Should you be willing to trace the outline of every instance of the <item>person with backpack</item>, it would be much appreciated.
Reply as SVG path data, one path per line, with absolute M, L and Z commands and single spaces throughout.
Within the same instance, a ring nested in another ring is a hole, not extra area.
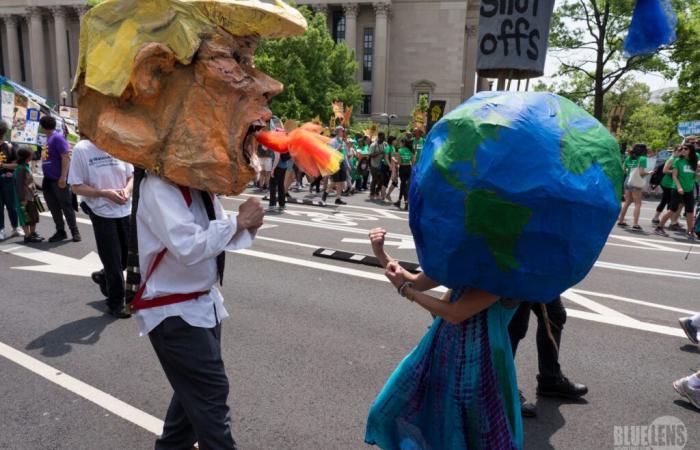
M 17 211 L 19 221 L 24 228 L 24 243 L 40 243 L 45 239 L 36 233 L 36 226 L 40 219 L 39 212 L 37 205 L 38 198 L 36 195 L 36 187 L 30 166 L 33 155 L 33 153 L 27 145 L 21 145 L 17 151 L 17 162 L 14 174 L 15 191 L 17 196 Z
M 694 144 L 684 144 L 681 151 L 679 158 L 674 161 L 672 167 L 672 175 L 675 189 L 672 193 L 670 208 L 661 218 L 659 223 L 654 233 L 661 236 L 669 236 L 664 229 L 665 223 L 670 219 L 674 212 L 679 212 L 682 204 L 685 208 L 687 227 L 687 235 L 690 240 L 694 240 L 694 207 L 695 171 L 697 170 L 698 162 Z
M 651 221 L 654 225 L 660 223 L 660 216 L 663 212 L 665 208 L 669 208 L 673 189 L 673 181 L 671 173 L 674 160 L 678 158 L 682 149 L 682 145 L 678 145 L 671 156 L 666 160 L 664 164 L 658 166 L 651 177 L 650 183 L 652 187 L 659 186 L 662 191 L 662 198 L 657 206 L 655 214 Z M 678 231 L 682 228 L 678 223 L 678 215 L 674 214 L 671 219 L 671 224 L 669 230 L 674 231 Z
M 11 226 L 11 231 L 9 237 L 16 237 L 25 235 L 24 231 L 19 226 L 17 210 L 17 206 L 15 203 L 15 195 L 14 172 L 18 165 L 16 152 L 12 144 L 2 140 L 9 130 L 8 126 L 4 121 L 0 121 L 0 241 L 6 240 L 4 211 L 6 208 Z
M 633 201 L 635 205 L 633 215 L 633 224 L 632 229 L 636 231 L 642 231 L 639 221 L 642 199 L 642 193 L 645 183 L 643 178 L 651 174 L 645 170 L 647 161 L 647 147 L 643 144 L 636 144 L 633 148 L 628 157 L 623 161 L 623 168 L 625 175 L 624 191 L 625 189 L 624 202 L 619 217 L 617 225 L 620 227 L 627 227 L 628 225 L 625 221 L 626 212 Z

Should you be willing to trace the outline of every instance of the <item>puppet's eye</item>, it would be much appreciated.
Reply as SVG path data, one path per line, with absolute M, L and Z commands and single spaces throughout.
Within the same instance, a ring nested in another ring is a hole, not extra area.
M 241 57 L 239 53 L 234 51 L 232 54 L 232 58 L 238 63 L 240 64 L 241 62 Z

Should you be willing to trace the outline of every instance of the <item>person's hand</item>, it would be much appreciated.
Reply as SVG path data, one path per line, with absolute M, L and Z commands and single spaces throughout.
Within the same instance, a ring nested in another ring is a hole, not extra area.
M 387 265 L 385 271 L 385 275 L 394 286 L 398 289 L 406 281 L 404 269 L 401 267 L 397 261 L 390 261 Z
M 127 198 L 122 192 L 122 190 L 106 189 L 101 191 L 103 197 L 119 205 L 123 205 L 127 202 Z
M 372 247 L 372 249 L 375 255 L 384 253 L 384 245 L 386 233 L 387 233 L 385 229 L 381 228 L 375 228 L 369 231 L 369 237 Z
M 678 193 L 682 195 L 684 194 L 684 191 L 682 187 L 678 187 L 677 190 Z
M 264 210 L 262 204 L 258 198 L 248 198 L 239 208 L 236 220 L 238 229 L 247 229 L 253 234 L 263 224 Z
M 66 188 L 67 185 L 66 180 L 65 178 L 60 178 L 58 181 L 58 187 L 62 189 Z

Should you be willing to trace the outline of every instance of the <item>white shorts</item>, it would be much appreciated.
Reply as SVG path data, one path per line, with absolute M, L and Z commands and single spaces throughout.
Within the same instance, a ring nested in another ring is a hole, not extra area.
M 261 170 L 265 172 L 270 172 L 272 169 L 272 158 L 264 157 L 263 158 L 259 158 L 260 166 L 261 166 Z

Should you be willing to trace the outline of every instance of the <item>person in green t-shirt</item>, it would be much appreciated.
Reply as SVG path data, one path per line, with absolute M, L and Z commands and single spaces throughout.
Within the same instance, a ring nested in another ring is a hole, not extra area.
M 664 175 L 659 184 L 662 191 L 662 198 L 657 206 L 655 215 L 652 219 L 652 223 L 657 224 L 660 222 L 660 216 L 663 212 L 665 208 L 670 208 L 670 202 L 674 185 L 672 174 L 672 167 L 674 160 L 678 158 L 682 150 L 682 146 L 678 145 L 674 151 L 671 157 L 668 158 L 661 169 Z M 678 215 L 674 214 L 671 218 L 671 225 L 669 225 L 669 229 L 673 231 L 678 231 L 682 230 L 681 226 L 678 223 Z
M 415 157 L 415 161 L 419 161 L 422 150 L 425 144 L 425 139 L 423 136 L 423 130 L 418 128 L 414 128 L 413 133 L 414 141 L 413 139 Z
M 664 229 L 665 223 L 671 218 L 674 212 L 679 213 L 682 204 L 685 208 L 688 238 L 694 241 L 694 196 L 696 172 L 698 163 L 695 147 L 693 144 L 684 144 L 678 158 L 674 159 L 671 172 L 674 184 L 670 205 L 670 211 L 667 211 L 661 218 L 655 233 L 662 236 L 669 236 Z
M 357 176 L 356 180 L 356 191 L 368 190 L 369 170 L 369 152 L 368 137 L 358 134 L 357 139 L 356 153 L 357 161 L 356 172 Z
M 400 208 L 402 197 L 404 201 L 404 209 L 408 210 L 408 188 L 410 180 L 412 165 L 415 161 L 415 155 L 408 146 L 409 144 L 407 138 L 401 138 L 398 153 L 399 172 L 400 186 L 400 194 L 398 200 L 394 205 Z
M 389 176 L 387 180 L 387 190 L 383 200 L 387 202 L 393 203 L 393 200 L 391 196 L 392 192 L 399 186 L 398 181 L 398 159 L 395 145 L 396 143 L 396 137 L 392 135 L 387 138 L 387 148 L 385 152 L 385 161 L 388 161 Z
M 632 229 L 636 231 L 641 231 L 642 229 L 639 225 L 639 218 L 641 210 L 642 196 L 642 191 L 643 187 L 633 185 L 635 180 L 639 180 L 639 176 L 646 177 L 652 173 L 646 171 L 647 157 L 646 159 L 647 147 L 643 144 L 636 144 L 623 163 L 623 168 L 625 173 L 624 196 L 624 203 L 621 210 L 617 225 L 621 227 L 627 227 L 628 225 L 625 221 L 626 212 L 633 201 L 635 206 L 633 214 L 633 224 Z

